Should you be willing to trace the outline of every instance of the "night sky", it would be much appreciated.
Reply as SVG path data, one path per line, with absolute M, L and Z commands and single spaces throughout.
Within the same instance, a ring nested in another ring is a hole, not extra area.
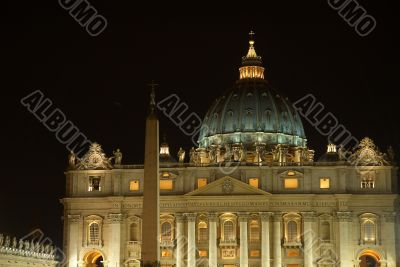
M 40 90 L 89 138 L 100 143 L 109 156 L 118 147 L 124 153 L 123 164 L 143 163 L 144 147 L 144 122 L 148 107 L 149 91 L 147 84 L 153 79 L 158 83 L 157 100 L 174 93 L 187 103 L 190 110 L 203 117 L 211 103 L 237 80 L 241 57 L 248 52 L 248 31 L 255 30 L 256 52 L 263 57 L 266 76 L 273 86 L 293 102 L 311 92 L 357 138 L 370 136 L 383 151 L 391 144 L 400 154 L 400 142 L 398 82 L 399 72 L 398 44 L 396 40 L 398 12 L 389 1 L 358 1 L 377 20 L 377 27 L 369 36 L 361 37 L 324 1 L 259 1 L 232 2 L 224 7 L 213 3 L 188 1 L 183 5 L 173 5 L 170 1 L 134 4 L 138 1 L 103 1 L 93 0 L 89 2 L 108 20 L 108 26 L 98 37 L 92 37 L 55 1 L 16 1 L 6 4 L 2 16 L 6 34 L 2 35 L 3 52 L 2 91 L 2 138 L 0 198 L 0 232 L 23 236 L 38 227 L 59 245 L 62 240 L 62 206 L 58 200 L 64 197 L 65 185 L 64 171 L 67 165 L 68 151 L 44 125 L 20 103 L 21 98 L 36 90 Z M 166 133 L 173 155 L 182 146 L 187 150 L 192 146 L 191 141 L 167 118 L 160 113 L 160 134 Z M 303 120 L 309 146 L 316 150 L 316 159 L 325 151 L 327 141 L 307 122 Z

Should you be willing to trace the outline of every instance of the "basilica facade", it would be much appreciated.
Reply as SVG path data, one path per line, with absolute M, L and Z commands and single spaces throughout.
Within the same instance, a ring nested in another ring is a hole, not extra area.
M 317 267 L 400 266 L 400 230 L 398 178 L 392 150 L 382 153 L 370 138 L 363 138 L 354 150 L 348 151 L 333 144 L 327 144 L 327 153 L 317 158 L 308 146 L 300 116 L 289 100 L 273 88 L 265 79 L 261 57 L 257 55 L 251 38 L 247 55 L 242 58 L 239 78 L 232 89 L 212 103 L 203 121 L 197 147 L 186 152 L 181 148 L 176 159 L 170 152 L 166 141 L 160 145 L 159 166 L 160 213 L 159 222 L 160 264 L 165 267 L 192 267 L 196 266 L 227 267 Z M 106 155 L 99 144 L 93 143 L 85 156 L 78 160 L 72 154 L 66 176 L 66 196 L 61 201 L 64 206 L 64 247 L 69 267 L 93 267 L 97 266 L 120 267 L 139 267 L 142 259 L 143 224 L 143 212 L 144 166 L 123 164 L 121 151 L 117 151 L 112 158 Z

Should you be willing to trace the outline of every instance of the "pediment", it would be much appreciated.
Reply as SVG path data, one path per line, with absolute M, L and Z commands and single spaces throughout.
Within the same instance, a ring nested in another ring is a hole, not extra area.
M 227 176 L 219 179 L 201 188 L 195 190 L 186 194 L 185 196 L 207 196 L 240 195 L 272 195 L 269 193 L 249 185 L 237 179 Z

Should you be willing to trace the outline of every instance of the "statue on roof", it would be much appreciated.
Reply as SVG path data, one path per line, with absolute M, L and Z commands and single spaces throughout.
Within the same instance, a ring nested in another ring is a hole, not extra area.
M 70 169 L 74 169 L 75 167 L 76 161 L 76 157 L 75 153 L 71 150 L 69 156 L 68 155 L 69 167 Z
M 117 148 L 117 150 L 113 152 L 113 153 L 115 160 L 115 165 L 121 165 L 122 159 L 123 154 L 122 153 L 119 148 L 118 150 Z
M 185 151 L 181 146 L 180 148 L 177 155 L 178 157 L 179 163 L 184 163 L 185 157 Z

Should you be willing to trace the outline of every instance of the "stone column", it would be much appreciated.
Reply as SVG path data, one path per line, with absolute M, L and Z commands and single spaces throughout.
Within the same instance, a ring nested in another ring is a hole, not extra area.
M 123 218 L 122 214 L 109 214 L 107 218 L 108 220 L 110 229 L 109 234 L 108 243 L 109 241 L 108 248 L 108 266 L 120 266 L 121 262 L 121 223 L 123 219 Z
M 175 214 L 176 222 L 176 238 L 177 242 L 176 257 L 176 267 L 184 267 L 184 251 L 185 245 L 184 226 L 184 216 L 181 214 Z
M 262 212 L 260 213 L 261 223 L 261 267 L 270 267 L 270 238 L 269 227 L 270 229 L 269 223 L 270 217 L 274 214 L 271 212 Z
M 348 211 L 340 211 L 342 212 L 337 212 L 337 216 L 339 221 L 339 240 L 340 244 L 339 248 L 340 266 L 343 267 L 353 266 L 352 263 L 351 253 L 350 248 L 351 250 L 350 241 L 350 237 L 351 233 L 350 228 L 352 220 L 352 213 Z
M 80 215 L 68 215 L 68 235 L 67 248 L 68 254 L 67 258 L 68 262 L 68 267 L 74 267 L 78 266 L 79 257 L 78 253 L 79 235 L 79 224 L 81 217 Z
M 381 239 L 382 243 L 383 246 L 386 247 L 386 257 L 387 265 L 388 267 L 393 266 L 397 266 L 396 263 L 396 229 L 395 221 L 396 217 L 396 212 L 389 212 L 385 214 L 384 215 L 384 219 L 381 227 L 381 231 L 380 231 L 382 235 L 380 238 L 378 235 L 378 240 Z
M 282 217 L 282 213 L 278 212 L 279 213 L 274 213 L 273 220 L 273 258 L 274 256 L 273 265 L 275 267 L 282 267 L 282 263 L 281 238 L 281 231 Z
M 188 223 L 188 238 L 187 265 L 188 267 L 195 266 L 196 266 L 196 242 L 195 238 L 196 224 L 195 226 L 197 214 L 195 213 L 187 213 L 186 216 Z
M 209 267 L 217 267 L 217 225 L 218 217 L 216 213 L 210 213 L 208 214 L 209 226 Z
M 315 212 L 302 212 L 303 221 L 304 229 L 303 235 L 304 243 L 304 266 L 308 266 L 312 267 L 317 265 L 314 261 L 314 248 L 313 246 L 316 235 L 313 229 L 313 225 L 315 224 L 316 218 Z
M 248 267 L 248 236 L 247 232 L 248 222 L 248 214 L 246 213 L 239 213 L 238 216 L 239 216 L 240 238 L 240 267 Z

